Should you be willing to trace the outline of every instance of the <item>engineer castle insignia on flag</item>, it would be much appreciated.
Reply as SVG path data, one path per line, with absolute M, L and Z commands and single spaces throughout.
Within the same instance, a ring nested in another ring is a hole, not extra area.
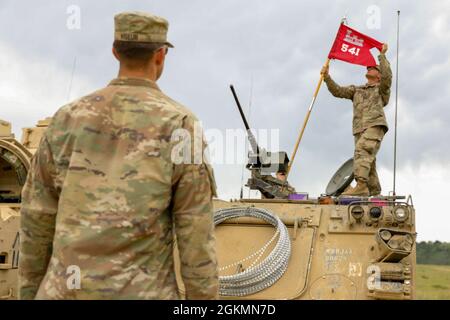
M 364 43 L 364 39 L 360 38 L 359 38 L 355 35 L 351 36 L 352 32 L 352 30 L 347 30 L 347 33 L 344 39 L 344 41 L 355 45 L 358 46 L 363 47 Z

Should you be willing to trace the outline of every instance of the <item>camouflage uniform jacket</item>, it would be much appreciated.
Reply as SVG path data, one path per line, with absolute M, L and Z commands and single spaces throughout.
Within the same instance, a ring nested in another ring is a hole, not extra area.
M 387 133 L 388 127 L 383 108 L 388 104 L 390 96 L 390 90 L 392 79 L 392 74 L 389 63 L 384 54 L 380 54 L 379 56 L 381 75 L 381 80 L 379 84 L 358 86 L 350 85 L 351 86 L 342 87 L 335 83 L 328 74 L 324 79 L 324 80 L 333 96 L 341 98 L 351 99 L 353 102 L 353 134 L 355 135 L 362 132 L 370 127 L 377 126 L 384 126 Z
M 276 178 L 271 175 L 266 175 L 262 174 L 257 170 L 252 170 L 251 177 L 252 175 L 252 180 L 260 180 L 267 184 L 263 189 L 258 189 L 261 193 L 262 198 L 272 198 L 275 194 L 275 198 L 288 199 L 289 195 L 296 192 L 295 188 L 290 185 L 287 181 L 283 181 Z M 258 186 L 263 187 L 259 183 Z
M 21 252 L 19 270 L 19 295 L 23 299 L 179 299 L 174 267 L 173 246 L 176 237 L 180 254 L 181 274 L 188 299 L 205 299 L 218 298 L 218 278 L 213 219 L 212 196 L 216 194 L 212 168 L 201 160 L 198 164 L 173 164 L 171 153 L 177 144 L 170 138 L 175 130 L 184 128 L 192 135 L 196 118 L 191 112 L 162 93 L 153 81 L 134 78 L 117 78 L 106 87 L 60 109 L 42 139 L 38 150 L 34 157 L 22 195 L 23 199 L 21 214 Z M 72 276 L 75 266 L 81 273 L 79 291 Z

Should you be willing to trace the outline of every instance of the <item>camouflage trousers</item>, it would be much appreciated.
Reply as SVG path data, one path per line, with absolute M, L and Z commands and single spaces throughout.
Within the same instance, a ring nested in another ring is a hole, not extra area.
M 381 126 L 375 126 L 369 128 L 362 132 L 354 136 L 355 140 L 354 165 L 354 172 L 355 178 L 367 182 L 370 194 L 375 195 L 380 194 L 381 190 L 381 187 L 376 169 L 376 156 L 378 151 L 379 151 L 382 140 L 385 134 L 385 128 Z

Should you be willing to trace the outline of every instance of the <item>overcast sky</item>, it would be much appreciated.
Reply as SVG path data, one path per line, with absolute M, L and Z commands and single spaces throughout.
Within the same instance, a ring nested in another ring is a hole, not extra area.
M 92 1 L 36 1 L 0 0 L 0 118 L 12 122 L 17 138 L 21 137 L 21 128 L 34 125 L 38 120 L 53 115 L 59 107 L 72 100 L 104 86 L 116 76 L 118 64 L 111 55 L 114 13 L 129 10 L 141 10 L 163 16 L 170 21 L 169 39 L 176 47 L 168 53 L 164 75 L 158 83 L 165 93 L 189 107 L 202 121 L 206 129 L 239 129 L 242 125 L 228 87 L 232 82 L 237 89 L 252 127 L 259 129 L 279 129 L 281 149 L 291 153 L 325 59 L 332 44 L 341 18 L 347 16 L 349 26 L 391 45 L 387 55 L 395 74 L 395 51 L 397 10 L 401 10 L 397 194 L 412 195 L 417 213 L 418 239 L 450 241 L 450 204 L 446 203 L 450 189 L 450 131 L 447 125 L 450 121 L 450 1 L 344 1 L 228 0 Z M 323 193 L 329 180 L 336 170 L 353 152 L 353 138 L 351 132 L 352 107 L 350 101 L 333 98 L 324 85 L 320 92 L 289 180 L 300 191 L 304 191 L 315 197 Z M 390 128 L 378 156 L 379 174 L 385 195 L 392 189 L 395 90 L 393 86 L 391 101 L 385 109 Z M 238 198 L 243 166 L 214 164 L 220 197 L 224 199 Z M 333 60 L 329 72 L 337 82 L 343 84 L 364 84 L 364 68 Z M 80 29 L 73 24 L 72 5 L 80 9 Z M 76 59 L 76 68 L 71 82 L 72 68 Z

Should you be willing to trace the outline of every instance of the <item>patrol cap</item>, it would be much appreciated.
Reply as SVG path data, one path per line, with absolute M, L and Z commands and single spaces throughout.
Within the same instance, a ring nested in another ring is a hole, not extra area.
M 164 43 L 173 49 L 173 45 L 167 41 L 167 35 L 169 24 L 167 20 L 161 17 L 150 14 L 149 13 L 133 11 L 134 12 L 123 12 L 115 15 L 115 40 L 130 42 Z
M 378 70 L 376 71 L 381 72 L 380 66 L 379 65 L 376 65 L 372 66 L 368 66 L 367 69 L 368 70 L 372 68 Z

